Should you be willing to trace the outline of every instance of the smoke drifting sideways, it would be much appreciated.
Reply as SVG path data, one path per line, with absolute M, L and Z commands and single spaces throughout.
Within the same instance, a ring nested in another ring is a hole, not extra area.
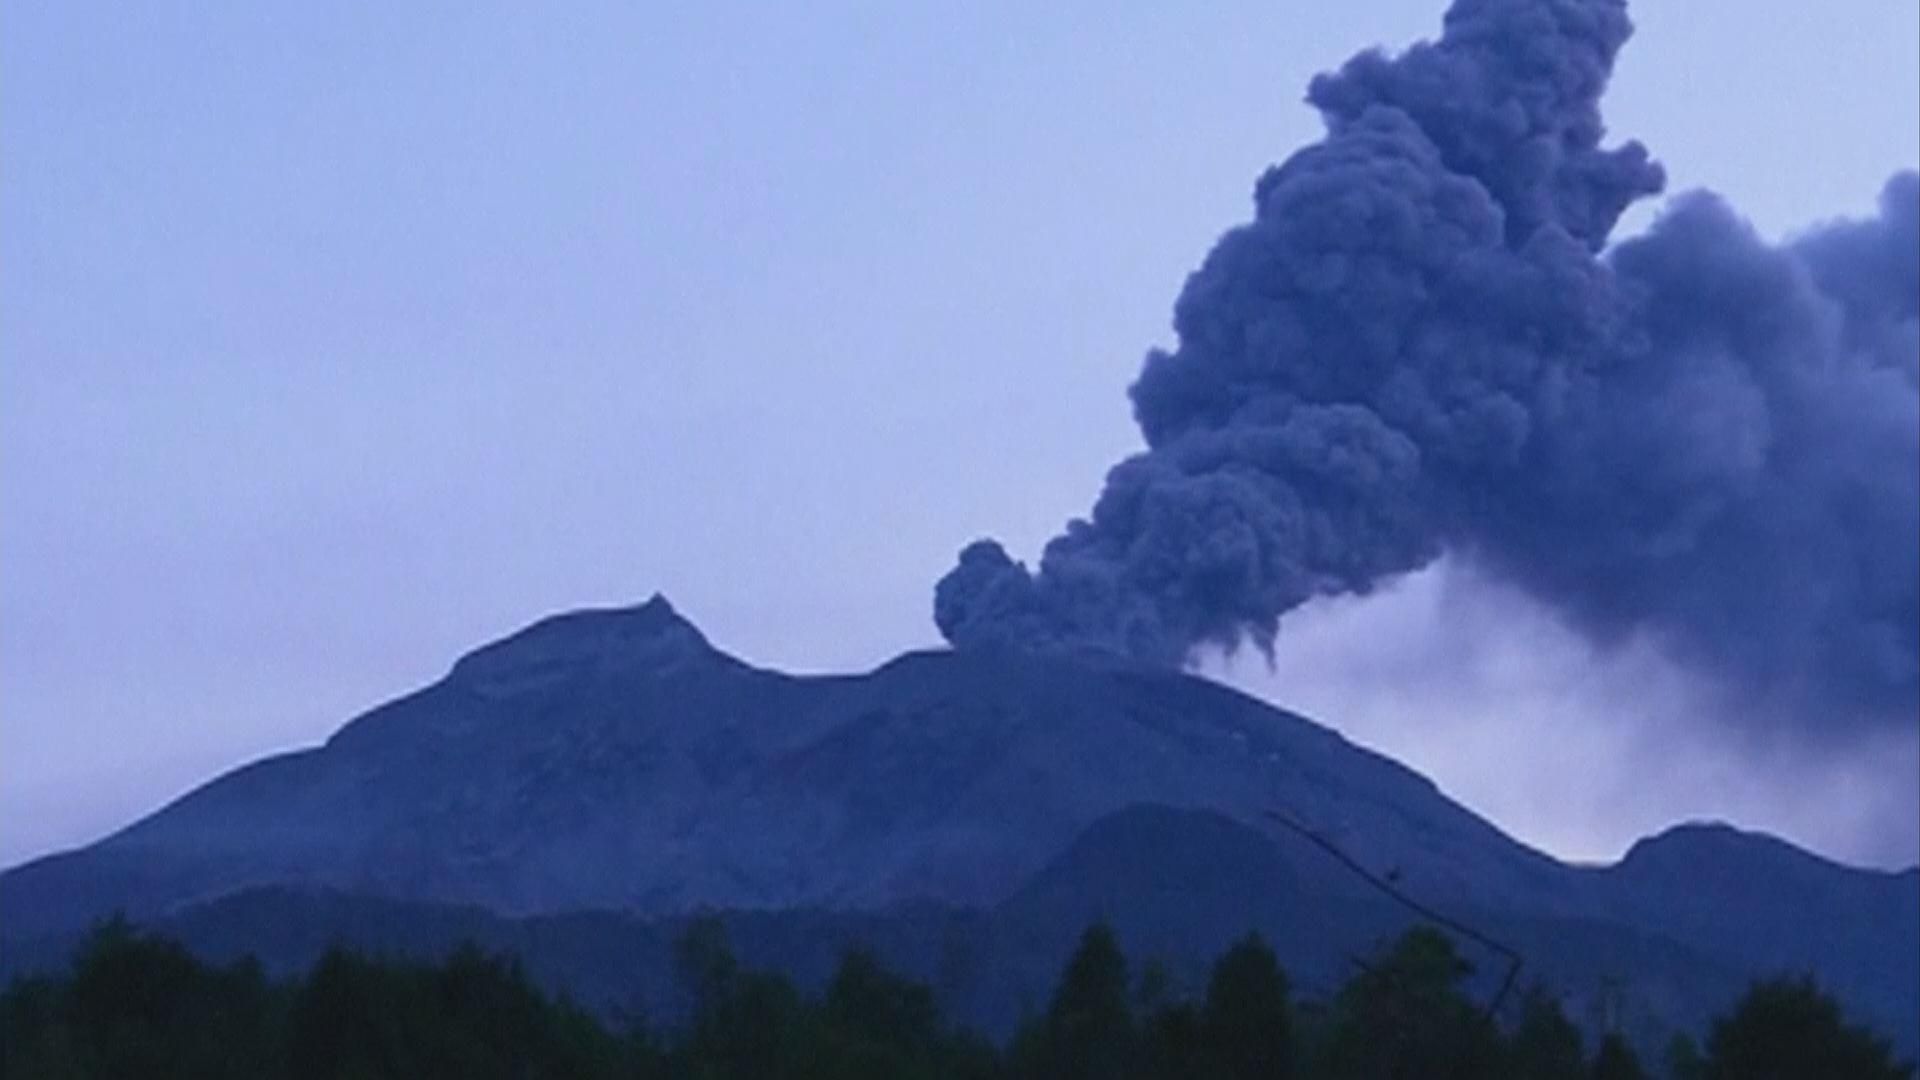
M 1677 661 L 1807 727 L 1915 724 L 1920 694 L 1920 177 L 1903 172 L 1885 185 L 1877 218 L 1830 225 L 1782 246 L 1767 243 L 1711 193 L 1675 198 L 1647 233 L 1608 247 L 1609 234 L 1625 207 L 1664 188 L 1663 172 L 1637 142 L 1604 149 L 1599 100 L 1630 25 L 1623 0 L 1457 0 L 1438 38 L 1393 56 L 1370 50 L 1309 85 L 1327 134 L 1257 180 L 1252 221 L 1226 232 L 1186 283 L 1174 310 L 1177 348 L 1151 352 L 1129 394 L 1147 449 L 1114 465 L 1089 516 L 1071 521 L 1030 571 L 990 539 L 969 544 L 935 590 L 935 622 L 955 648 L 1092 651 L 1177 667 L 1205 648 L 1272 647 L 1280 616 L 1317 595 L 1361 594 L 1448 554 L 1540 598 L 1598 644 L 1653 634 Z

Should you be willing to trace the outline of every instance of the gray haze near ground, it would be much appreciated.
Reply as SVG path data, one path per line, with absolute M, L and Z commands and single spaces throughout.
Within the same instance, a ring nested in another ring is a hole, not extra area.
M 1170 298 L 1219 230 L 1245 217 L 1249 178 L 1319 132 L 1299 88 L 1362 46 L 1431 35 L 1440 7 L 1427 3 L 1218 5 L 1202 13 L 990 6 L 948 20 L 841 9 L 800 18 L 709 7 L 673 18 L 609 8 L 551 16 L 430 5 L 285 13 L 183 4 L 95 14 L 67 4 L 12 4 L 0 48 L 0 563 L 0 863 L 92 838 L 239 760 L 322 737 L 351 713 L 439 675 L 455 654 L 545 611 L 666 592 L 719 643 L 756 662 L 810 670 L 865 666 L 933 639 L 924 592 L 960 538 L 992 526 L 1014 550 L 1034 551 L 1136 437 L 1121 393 L 1146 345 L 1167 343 Z M 1898 865 L 1915 859 L 1915 739 L 1898 732 L 1810 753 L 1689 722 L 1699 690 L 1632 641 L 1599 655 L 1530 601 L 1443 565 L 1365 602 L 1313 604 L 1288 621 L 1271 676 L 1243 658 L 1228 677 L 1405 759 L 1518 836 L 1569 856 L 1606 857 L 1676 815 L 1728 817 L 1851 859 Z M 1674 191 L 1710 186 L 1776 239 L 1828 215 L 1868 213 L 1887 174 L 1920 161 L 1915 7 L 1862 0 L 1845 8 L 1726 2 L 1643 5 L 1605 106 L 1611 126 L 1656 148 Z
M 1203 658 L 1202 671 L 1258 696 L 1284 699 L 1309 715 L 1341 715 L 1343 729 L 1400 760 L 1420 762 L 1424 771 L 1498 823 L 1526 823 L 1518 835 L 1562 856 L 1597 861 L 1615 858 L 1624 842 L 1685 819 L 1761 822 L 1819 851 L 1892 866 L 1910 865 L 1920 845 L 1912 785 L 1920 769 L 1920 741 L 1901 729 L 1854 730 L 1839 738 L 1712 721 L 1737 709 L 1678 666 L 1654 642 L 1638 637 L 1600 651 L 1537 600 L 1443 559 L 1436 567 L 1397 582 L 1372 598 L 1315 600 L 1287 625 L 1273 668 L 1254 656 Z

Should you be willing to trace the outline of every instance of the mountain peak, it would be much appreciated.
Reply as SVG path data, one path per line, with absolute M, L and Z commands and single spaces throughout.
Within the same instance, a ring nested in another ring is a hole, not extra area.
M 1696 820 L 1680 823 L 1634 843 L 1618 866 L 1631 872 L 1697 875 L 1703 867 L 1718 867 L 1724 872 L 1779 874 L 1795 872 L 1805 873 L 1823 869 L 1838 871 L 1846 868 L 1768 834 L 1745 830 L 1721 821 Z
M 504 696 L 576 679 L 614 676 L 641 671 L 658 672 L 701 660 L 721 657 L 695 625 L 679 614 L 664 595 L 657 593 L 645 602 L 634 606 L 584 609 L 552 615 L 463 656 L 453 667 L 450 679 L 490 696 Z

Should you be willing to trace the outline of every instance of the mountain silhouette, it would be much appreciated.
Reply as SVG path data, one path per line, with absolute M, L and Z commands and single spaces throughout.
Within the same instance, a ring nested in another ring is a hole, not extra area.
M 1698 1024 L 1756 974 L 1808 970 L 1907 1050 L 1920 1040 L 1920 870 L 1888 873 L 1843 867 L 1766 836 L 1691 824 L 1641 842 L 1616 866 L 1571 866 L 1513 840 L 1412 771 L 1313 722 L 1201 678 L 1106 660 L 982 650 L 910 652 L 866 674 L 797 677 L 755 667 L 719 651 L 661 596 L 637 606 L 556 615 L 462 657 L 443 680 L 353 719 L 323 744 L 236 768 L 103 841 L 0 874 L 0 967 L 50 962 L 90 922 L 119 910 L 217 951 L 259 951 L 296 964 L 333 938 L 430 949 L 463 935 L 538 954 L 584 919 L 634 946 L 647 972 L 609 973 L 584 945 L 528 957 L 533 969 L 587 997 L 661 999 L 666 933 L 695 911 L 726 911 L 771 961 L 824 969 L 841 945 L 878 940 L 987 1027 L 1008 1027 L 1092 918 L 1110 920 L 1131 948 L 1186 974 L 1249 928 L 1263 930 L 1304 989 L 1339 984 L 1358 955 L 1418 917 L 1393 892 L 1480 931 L 1507 951 L 1467 946 L 1490 1000 L 1510 965 L 1648 1033 Z

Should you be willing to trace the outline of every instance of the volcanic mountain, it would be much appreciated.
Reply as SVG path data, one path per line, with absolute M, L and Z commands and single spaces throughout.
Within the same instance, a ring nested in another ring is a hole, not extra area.
M 966 937 L 991 971 L 949 991 L 985 1023 L 1004 1025 L 1013 995 L 1031 993 L 1089 919 L 1111 919 L 1132 947 L 1190 966 L 1250 927 L 1267 932 L 1306 987 L 1338 979 L 1344 964 L 1414 916 L 1379 884 L 1499 939 L 1505 951 L 1473 958 L 1494 975 L 1513 957 L 1573 998 L 1616 1006 L 1623 994 L 1651 1028 L 1696 1024 L 1756 973 L 1809 970 L 1905 1048 L 1920 1042 L 1920 869 L 1892 874 L 1842 867 L 1765 836 L 1693 824 L 1642 842 L 1613 867 L 1570 866 L 1512 840 L 1412 771 L 1321 726 L 1201 678 L 1106 660 L 977 650 L 909 653 L 863 675 L 798 677 L 754 667 L 717 650 L 661 596 L 636 607 L 559 614 L 464 656 L 441 681 L 353 719 L 323 744 L 239 767 L 103 841 L 0 874 L 0 940 L 17 968 L 115 910 L 235 949 L 271 947 L 216 927 L 344 918 L 319 936 L 382 921 L 385 938 L 437 939 L 438 927 L 537 951 L 535 928 L 597 912 L 632 936 L 706 909 L 757 921 L 763 941 L 888 939 L 909 968 L 939 966 L 926 934 Z M 532 966 L 567 984 L 569 968 L 533 955 Z

